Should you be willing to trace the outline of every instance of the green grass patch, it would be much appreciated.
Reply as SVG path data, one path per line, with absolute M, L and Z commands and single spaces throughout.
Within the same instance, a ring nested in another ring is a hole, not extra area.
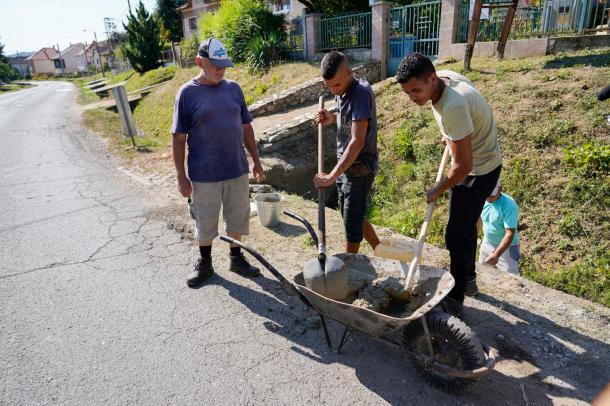
M 33 85 L 25 83 L 10 83 L 6 84 L 0 85 L 0 94 L 1 94 L 18 91 L 21 90 L 32 87 Z
M 494 58 L 473 58 L 471 72 L 463 72 L 461 61 L 445 63 L 439 69 L 449 69 L 466 75 L 488 100 L 495 117 L 504 161 L 501 177 L 505 192 L 515 198 L 520 208 L 522 267 L 525 276 L 551 287 L 610 306 L 610 284 L 608 270 L 608 236 L 610 232 L 610 131 L 604 119 L 608 113 L 607 103 L 597 101 L 595 94 L 610 78 L 610 47 L 551 56 L 499 61 Z M 432 185 L 442 151 L 439 131 L 428 106 L 421 108 L 410 102 L 397 84 L 389 83 L 379 87 L 376 92 L 378 114 L 380 167 L 375 183 L 371 219 L 375 224 L 388 226 L 411 237 L 417 237 L 425 212 L 424 190 Z M 438 202 L 427 241 L 444 246 L 444 231 L 448 212 L 447 195 Z

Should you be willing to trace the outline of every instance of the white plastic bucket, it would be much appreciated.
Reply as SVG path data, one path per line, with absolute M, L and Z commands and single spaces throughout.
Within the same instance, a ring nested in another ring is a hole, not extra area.
M 255 198 L 257 208 L 258 218 L 261 225 L 265 227 L 271 227 L 279 224 L 282 209 L 281 196 L 276 193 L 263 193 L 257 195 Z

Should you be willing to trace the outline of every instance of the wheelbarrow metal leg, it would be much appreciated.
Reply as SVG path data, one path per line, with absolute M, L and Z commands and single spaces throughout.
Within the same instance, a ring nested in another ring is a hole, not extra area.
M 342 347 L 345 342 L 348 335 L 349 326 L 345 326 L 340 342 L 336 352 L 339 355 L 342 348 Z
M 320 313 L 320 317 L 324 332 L 326 340 L 328 347 L 332 349 L 332 346 L 326 322 L 324 316 L 321 314 Z

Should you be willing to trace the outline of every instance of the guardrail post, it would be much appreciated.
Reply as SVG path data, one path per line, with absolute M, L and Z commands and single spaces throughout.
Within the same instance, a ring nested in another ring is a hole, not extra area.
M 135 141 L 135 137 L 137 133 L 131 110 L 127 96 L 126 91 L 124 86 L 117 86 L 112 88 L 113 96 L 114 96 L 121 121 L 122 129 L 123 127 L 124 136 L 131 138 L 132 144 L 135 149 L 136 146 Z

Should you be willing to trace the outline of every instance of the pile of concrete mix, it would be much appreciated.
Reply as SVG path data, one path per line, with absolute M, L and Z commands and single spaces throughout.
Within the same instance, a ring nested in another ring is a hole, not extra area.
M 422 284 L 414 285 L 412 294 L 408 294 L 405 289 L 405 279 L 401 277 L 391 276 L 382 274 L 371 280 L 360 280 L 360 287 L 357 291 L 352 304 L 356 306 L 366 308 L 378 312 L 385 313 L 392 302 L 392 315 L 404 317 L 408 316 L 423 305 L 429 298 L 434 291 L 435 287 L 438 283 L 438 279 L 428 279 Z

